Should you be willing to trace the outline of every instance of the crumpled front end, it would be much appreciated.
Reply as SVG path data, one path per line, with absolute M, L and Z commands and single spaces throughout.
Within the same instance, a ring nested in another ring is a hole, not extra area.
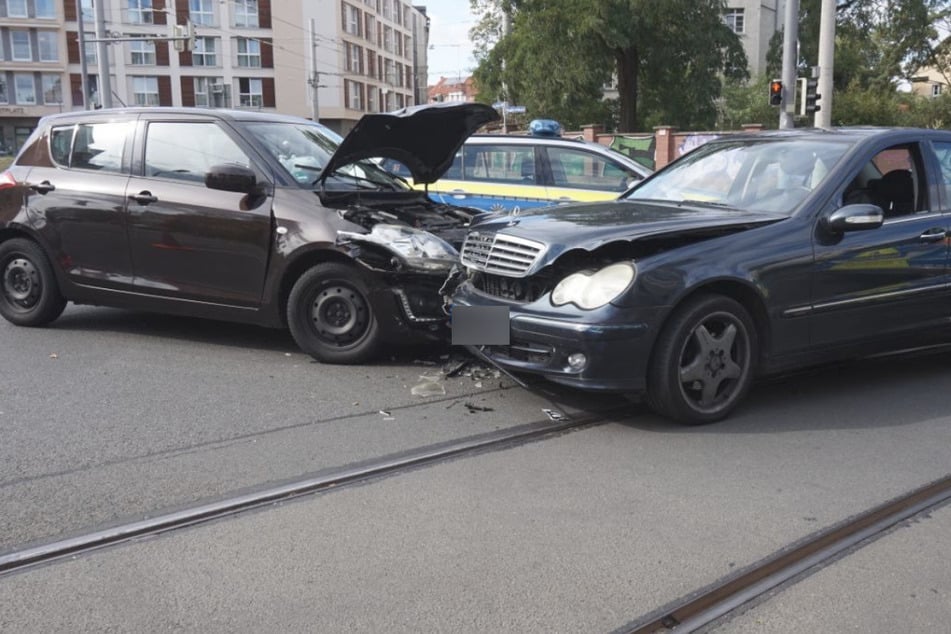
M 337 246 L 347 250 L 354 260 L 375 273 L 380 283 L 375 286 L 371 298 L 387 339 L 394 341 L 405 341 L 408 333 L 418 335 L 418 339 L 429 340 L 445 339 L 447 335 L 448 317 L 440 291 L 449 272 L 458 260 L 458 251 L 449 243 L 432 233 L 404 225 L 379 223 L 373 226 L 369 233 L 338 231 Z

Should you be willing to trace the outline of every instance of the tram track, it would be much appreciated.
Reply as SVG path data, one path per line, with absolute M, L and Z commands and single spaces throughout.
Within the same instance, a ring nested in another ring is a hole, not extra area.
M 659 634 L 669 632 L 697 632 L 716 623 L 738 609 L 765 597 L 785 584 L 792 582 L 814 570 L 881 536 L 900 523 L 951 501 L 951 476 L 947 476 L 814 534 L 732 575 L 674 601 L 615 631 L 615 634 Z
M 102 529 L 76 535 L 0 555 L 0 577 L 67 558 L 135 540 L 171 532 L 204 523 L 237 515 L 250 510 L 346 486 L 359 484 L 451 460 L 509 448 L 609 422 L 610 411 L 571 418 L 566 417 L 537 421 L 498 431 L 465 438 L 369 461 L 353 466 L 236 496 Z

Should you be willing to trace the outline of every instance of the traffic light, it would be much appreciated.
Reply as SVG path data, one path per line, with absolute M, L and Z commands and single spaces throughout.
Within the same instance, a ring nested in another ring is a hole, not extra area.
M 818 102 L 822 95 L 817 93 L 818 78 L 799 78 L 801 97 L 799 114 L 804 116 L 815 112 L 821 109 Z
M 769 104 L 772 106 L 781 106 L 783 97 L 783 84 L 781 80 L 775 79 L 769 83 Z

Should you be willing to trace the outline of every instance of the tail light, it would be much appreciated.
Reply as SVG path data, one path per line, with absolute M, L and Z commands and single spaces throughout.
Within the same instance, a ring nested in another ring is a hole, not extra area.
M 0 172 L 0 191 L 10 188 L 15 187 L 17 183 L 12 173 L 8 170 L 9 171 Z

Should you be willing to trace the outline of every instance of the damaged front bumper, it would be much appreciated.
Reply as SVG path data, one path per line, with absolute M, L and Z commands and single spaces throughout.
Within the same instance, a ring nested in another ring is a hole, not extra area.
M 522 306 L 509 304 L 478 292 L 467 282 L 458 287 L 453 297 L 453 310 L 458 306 L 509 306 L 510 343 L 506 346 L 470 346 L 507 370 L 541 375 L 553 382 L 583 389 L 610 392 L 639 393 L 645 391 L 647 368 L 655 333 L 662 315 L 662 309 L 632 310 L 609 307 L 614 318 L 595 322 L 582 320 L 594 316 L 566 313 L 562 316 L 541 315 Z
M 370 299 L 380 324 L 384 338 L 394 342 L 445 340 L 448 335 L 448 318 L 440 291 L 448 273 L 458 260 L 458 252 L 449 244 L 434 234 L 402 225 L 380 224 L 374 226 L 369 233 L 338 231 L 337 244 L 382 283 L 374 285 Z

